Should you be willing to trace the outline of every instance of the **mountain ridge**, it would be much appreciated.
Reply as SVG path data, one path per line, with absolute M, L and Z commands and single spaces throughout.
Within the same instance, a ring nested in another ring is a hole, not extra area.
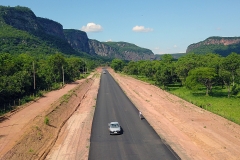
M 228 55 L 232 52 L 240 53 L 240 37 L 226 37 L 212 36 L 214 37 L 210 37 L 202 41 L 195 43 L 192 44 L 187 47 L 186 53 L 193 52 L 197 54 L 211 53 L 215 53 L 219 54 L 223 56 L 227 56 Z
M 45 18 L 37 17 L 32 10 L 27 7 L 23 7 L 19 6 L 15 7 L 10 7 L 0 6 L 0 21 L 2 28 L 12 27 L 20 31 L 24 31 L 36 38 L 38 42 L 35 43 L 42 43 L 46 45 L 45 48 L 53 48 L 54 52 L 61 52 L 66 54 L 75 55 L 80 55 L 83 53 L 93 56 L 99 56 L 111 58 L 119 58 L 125 60 L 141 60 L 150 59 L 155 56 L 151 50 L 145 49 L 146 53 L 142 53 L 135 52 L 142 48 L 134 45 L 135 51 L 127 49 L 129 48 L 124 48 L 120 45 L 117 49 L 105 43 L 96 40 L 92 40 L 88 38 L 86 33 L 82 31 L 73 29 L 63 29 L 63 26 L 59 23 L 49 19 Z M 21 37 L 16 37 L 17 41 L 16 44 L 18 47 L 21 46 L 23 51 L 25 46 L 22 45 Z M 12 52 L 10 46 L 8 52 Z M 6 37 L 0 37 L 2 39 L 6 39 Z M 7 42 L 11 43 L 12 39 Z M 116 42 L 118 44 L 122 42 Z M 27 51 L 30 50 L 26 48 Z M 153 56 L 148 56 L 150 54 Z M 37 44 L 34 45 L 37 46 Z

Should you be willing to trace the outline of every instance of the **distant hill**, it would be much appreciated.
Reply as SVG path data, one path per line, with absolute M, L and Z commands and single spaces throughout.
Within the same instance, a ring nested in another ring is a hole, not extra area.
M 102 44 L 99 51 L 97 48 L 99 48 L 98 45 L 94 45 L 98 43 L 96 40 L 93 44 L 93 40 L 91 43 L 91 44 L 94 48 L 96 47 L 95 51 L 98 55 L 102 55 L 107 54 L 107 56 L 112 57 L 117 57 L 121 59 L 130 60 L 150 60 L 155 59 L 155 57 L 152 51 L 148 49 L 139 47 L 134 44 L 129 43 L 125 42 L 100 42 Z M 101 52 L 103 51 L 108 51 L 106 52 Z
M 86 33 L 82 31 L 78 30 L 71 29 L 65 30 L 64 28 L 64 33 L 66 38 L 68 42 L 76 51 L 80 51 L 85 52 L 91 55 L 96 55 L 104 57 L 113 58 L 117 58 L 125 60 L 135 60 L 133 61 L 140 60 L 146 60 L 155 59 L 155 57 L 152 51 L 148 49 L 142 48 L 130 43 L 124 42 L 101 42 L 97 40 L 89 39 L 88 38 Z
M 171 53 L 170 56 L 171 54 L 173 58 L 176 59 L 180 58 L 180 57 L 185 55 L 187 53 Z M 155 59 L 160 60 L 164 54 L 155 54 Z
M 49 19 L 45 18 L 37 17 L 31 9 L 24 7 L 19 6 L 13 7 L 0 6 L 0 53 L 8 53 L 15 54 L 26 53 L 26 52 L 37 55 L 39 53 L 51 54 L 59 52 L 69 55 L 86 56 L 86 55 L 98 57 L 113 58 L 119 58 L 125 60 L 133 60 L 154 59 L 154 55 L 151 50 L 142 48 L 130 43 L 124 42 L 100 42 L 96 40 L 92 40 L 88 38 L 86 33 L 82 31 L 78 30 L 70 29 L 63 29 L 63 26 L 59 23 Z
M 233 52 L 240 54 L 240 37 L 210 37 L 205 40 L 200 42 L 189 45 L 187 49 L 186 53 L 193 52 L 197 54 L 214 53 L 219 54 L 223 56 L 226 56 Z

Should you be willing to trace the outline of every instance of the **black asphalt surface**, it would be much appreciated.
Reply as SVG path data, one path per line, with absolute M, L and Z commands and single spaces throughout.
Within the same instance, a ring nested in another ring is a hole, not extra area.
M 140 120 L 138 115 L 138 111 L 119 86 L 106 70 L 106 74 L 102 74 L 98 94 L 96 106 L 92 127 L 92 131 L 90 141 L 90 147 L 89 160 L 173 160 L 180 159 L 170 148 L 169 146 L 163 143 L 161 139 L 149 124 L 146 119 Z M 108 124 L 112 121 L 118 121 L 122 127 L 123 133 L 119 135 L 110 135 L 108 129 Z

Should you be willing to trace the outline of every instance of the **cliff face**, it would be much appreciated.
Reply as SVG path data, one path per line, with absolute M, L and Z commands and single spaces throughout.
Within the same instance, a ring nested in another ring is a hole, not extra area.
M 89 44 L 90 52 L 91 54 L 95 54 L 94 53 L 101 56 L 106 56 L 112 58 L 117 58 L 127 60 L 131 60 L 135 61 L 140 60 L 148 60 L 155 59 L 155 57 L 152 51 L 147 49 L 141 48 L 135 45 L 129 43 L 123 42 L 100 42 L 96 40 L 89 40 Z
M 203 41 L 193 44 L 192 44 L 187 47 L 186 53 L 191 52 L 195 49 L 196 49 L 203 46 L 214 45 L 222 45 L 227 46 L 231 45 L 238 44 L 240 43 L 240 37 L 210 37 Z
M 95 55 L 95 52 L 90 52 L 89 44 L 88 42 L 89 40 L 87 35 L 86 32 L 80 31 L 81 30 L 68 29 L 64 29 L 64 35 L 69 44 L 73 47 L 72 48 L 76 50 L 77 51 L 89 53 L 93 55 Z
M 111 47 L 100 42 L 96 40 L 89 40 L 89 42 L 90 54 L 96 54 L 102 56 L 106 56 L 112 58 L 118 58 L 122 59 L 123 57 L 117 54 L 117 51 L 113 48 L 111 48 Z
M 29 32 L 33 34 L 40 34 L 44 33 L 61 38 L 61 39 L 65 39 L 65 37 L 63 33 L 63 26 L 59 23 L 45 18 L 37 17 L 36 16 L 29 8 L 25 7 L 1 7 L 1 9 L 0 11 L 4 22 L 9 25 L 17 29 L 22 30 Z
M 38 22 L 42 27 L 45 33 L 49 34 L 50 35 L 58 37 L 65 40 L 65 36 L 63 30 L 63 26 L 59 23 L 45 18 L 37 17 Z
M 29 8 L 25 7 L 1 7 L 0 13 L 1 11 L 2 20 L 7 24 L 11 26 L 20 30 L 23 30 L 29 32 L 33 32 L 41 29 L 41 27 L 39 24 L 35 15 Z

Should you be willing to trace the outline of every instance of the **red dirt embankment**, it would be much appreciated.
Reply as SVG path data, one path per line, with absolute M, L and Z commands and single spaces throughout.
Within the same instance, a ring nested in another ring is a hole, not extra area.
M 76 82 L 72 84 L 67 85 L 62 89 L 48 93 L 44 97 L 29 105 L 0 123 L 1 130 L 0 131 L 1 138 L 0 139 L 0 147 L 1 159 L 44 159 L 56 141 L 61 130 L 64 125 L 71 116 L 78 108 L 85 97 L 85 95 L 90 88 L 94 81 L 95 76 L 91 75 L 87 79 L 81 80 Z M 49 121 L 49 126 L 44 122 L 47 118 Z

